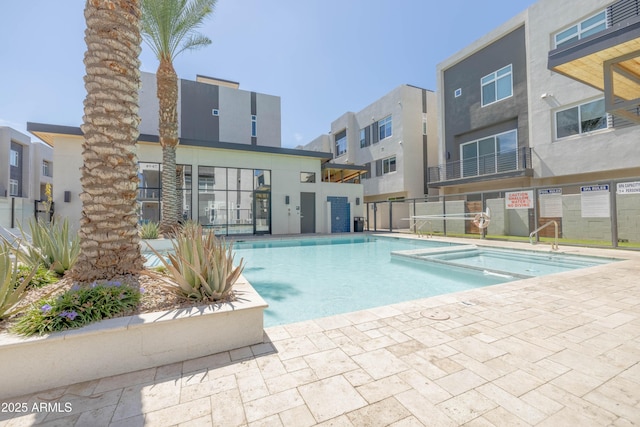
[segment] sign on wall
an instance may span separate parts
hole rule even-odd
[[[625,183],[618,183],[617,186],[617,194],[636,194],[640,193],[640,182],[627,182]]]
[[[609,185],[594,185],[590,186],[581,186],[581,216],[584,218],[606,218],[610,217],[610,204]]]
[[[562,200],[562,188],[550,188],[548,189],[540,189],[539,192],[540,217],[546,218],[563,217]]]
[[[528,191],[510,192],[505,193],[505,199],[506,209],[525,209],[534,208],[533,190]]]

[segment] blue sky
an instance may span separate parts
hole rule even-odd
[[[401,84],[410,84],[436,91],[436,65],[533,4],[535,0],[270,0],[218,0],[216,10],[200,31],[212,39],[213,44],[200,50],[184,52],[175,60],[175,68],[180,78],[193,80],[199,74],[240,82],[241,89],[280,96],[282,107],[282,147],[292,147],[306,143],[329,130],[331,122],[347,111],[358,111]],[[75,126],[82,123],[84,88],[84,0],[26,0],[22,1],[2,1],[0,33],[0,126],[9,126],[26,133],[26,121]],[[142,71],[156,72],[157,61],[145,44],[141,55]]]

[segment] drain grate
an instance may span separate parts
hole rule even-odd
[[[434,320],[442,321],[450,319],[450,315],[444,312],[437,310],[426,310],[420,313],[424,317]]]

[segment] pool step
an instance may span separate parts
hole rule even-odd
[[[433,263],[445,265],[452,267],[481,271],[486,275],[490,275],[500,277],[507,279],[521,278],[522,279],[534,277],[534,275],[529,275],[517,273],[481,266],[464,265],[447,260],[447,255],[452,255],[452,258],[458,258],[455,255],[479,253],[481,250],[475,245],[456,245],[454,246],[433,248],[396,251],[391,252],[392,257],[401,260],[409,260],[427,263]]]

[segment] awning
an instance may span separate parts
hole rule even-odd
[[[640,17],[635,17],[581,40],[558,48],[549,53],[548,68],[556,72],[605,92],[606,111],[633,121],[639,124],[638,106],[640,102]]]
[[[334,182],[338,183],[349,182],[360,182],[360,176],[368,172],[367,167],[347,164],[339,164],[327,162],[322,165],[322,182]]]

